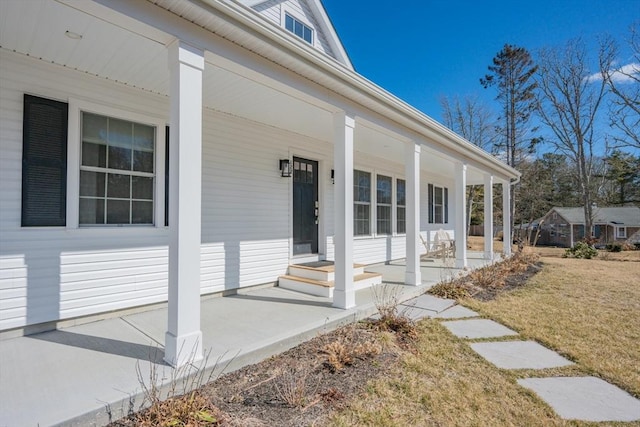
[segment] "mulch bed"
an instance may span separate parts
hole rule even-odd
[[[227,374],[201,387],[200,392],[216,409],[217,424],[199,424],[241,427],[323,425],[334,411],[345,407],[350,399],[363,392],[369,380],[382,377],[402,356],[398,346],[380,345],[380,332],[375,330],[371,323],[361,322],[316,337],[276,356]],[[379,353],[360,357],[353,357],[352,362],[337,371],[327,360],[326,345],[337,342],[352,346],[362,343],[376,343]],[[135,415],[111,424],[112,427],[129,427],[141,425],[156,425],[144,422]]]
[[[523,272],[507,276],[504,286],[496,288],[482,288],[476,293],[472,295],[473,298],[482,301],[487,301],[495,299],[499,295],[504,292],[507,292],[518,288],[525,285],[529,279],[541,271],[543,266],[543,262],[538,262],[531,265]]]

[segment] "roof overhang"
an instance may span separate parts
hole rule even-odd
[[[266,21],[234,0],[187,0],[231,24],[247,31],[220,32],[220,28],[213,25],[208,17],[189,17],[197,24],[241,46],[258,43],[262,46],[261,55],[268,55],[269,59],[329,89],[338,96],[332,97],[332,101],[338,101],[344,97],[343,107],[347,109],[354,103],[359,104],[397,123],[399,132],[408,139],[429,145],[438,144],[445,152],[455,154],[463,161],[474,164],[505,180],[519,179],[521,175],[518,171],[461,137],[415,108],[333,59],[289,35],[281,29]],[[162,7],[163,0],[155,3]],[[111,3],[106,0],[100,2]]]
[[[271,119],[262,123],[299,132],[330,143],[332,136],[331,113],[343,110],[355,115],[363,130],[359,137],[366,142],[363,151],[386,159],[385,144],[392,145],[397,161],[403,162],[402,149],[403,142],[412,141],[422,145],[432,168],[443,162],[434,161],[431,155],[447,160],[448,167],[437,173],[451,178],[455,161],[469,164],[473,176],[468,177],[468,184],[481,183],[483,174],[492,174],[498,181],[507,182],[520,176],[518,172],[332,58],[317,50],[233,0],[161,0],[145,1],[113,0],[57,0],[41,4],[59,5],[52,12],[61,13],[62,17],[43,15],[40,9],[38,19],[21,24],[9,33],[4,48],[11,49],[12,44],[26,47],[16,51],[81,72],[85,72],[168,96],[168,75],[166,47],[178,39],[204,51],[207,64],[205,68],[205,101],[223,100],[210,108],[231,114],[245,110],[221,109],[236,101],[238,108],[257,108],[256,96],[260,94],[265,102],[260,114]],[[61,37],[68,24],[73,28],[84,25],[88,32],[80,44],[64,46],[53,37]],[[25,16],[19,8],[41,3],[15,2],[16,8],[8,8],[16,16]],[[268,106],[273,98],[288,109],[283,115]],[[57,52],[47,48],[51,42],[60,44]],[[285,115],[291,112],[303,116],[301,121]],[[29,25],[45,25],[37,31],[31,31]],[[136,65],[123,70],[122,63]],[[234,82],[242,90],[232,91]],[[379,140],[369,145],[368,141],[374,138]]]

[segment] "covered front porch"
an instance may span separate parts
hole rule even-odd
[[[139,409],[143,401],[142,386],[136,372],[139,367],[142,381],[149,385],[150,373],[155,369],[159,387],[167,385],[173,374],[180,385],[183,377],[191,372],[189,367],[176,371],[164,361],[164,335],[168,310],[166,304],[154,309],[83,324],[69,324],[56,330],[2,341],[0,348],[0,377],[6,386],[0,387],[0,399],[3,409],[0,413],[0,425],[103,425],[127,415],[129,411]],[[347,323],[368,317],[376,312],[376,293],[381,296],[381,287],[356,291],[356,306],[346,310],[333,307],[330,299],[310,296],[276,287],[246,290],[230,297],[203,297],[200,302],[202,317],[202,342],[206,359],[188,366],[204,369],[204,378],[237,369],[288,349],[303,341]],[[462,270],[433,268],[427,261],[422,267],[424,285],[410,286],[395,284],[405,275],[402,261],[370,266],[371,271],[383,272],[385,294],[397,296],[397,301],[401,302],[422,294],[433,284],[452,274],[457,274]],[[431,315],[455,303],[449,300],[438,300]],[[474,253],[470,261],[473,267],[484,263],[481,253]]]

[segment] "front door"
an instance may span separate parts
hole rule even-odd
[[[318,162],[316,161],[294,157],[293,162],[293,255],[318,254],[318,215],[319,211],[318,194]]]

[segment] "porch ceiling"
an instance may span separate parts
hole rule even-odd
[[[63,0],[34,1],[4,0],[0,2],[0,47],[76,70],[168,97],[169,77],[166,46],[174,40],[173,36],[151,28],[141,28],[138,22],[133,31],[110,21],[114,12],[88,1]],[[322,141],[331,141],[333,137],[332,111],[324,107],[325,101],[309,102],[309,96],[267,85],[236,69],[228,69],[215,63],[215,58],[207,58],[204,76],[203,103],[208,108],[287,130]],[[400,137],[364,122],[359,122],[355,135],[356,161],[359,153],[383,158],[390,162],[403,163],[404,147]],[[452,177],[454,165],[450,157],[424,146],[421,166],[430,174]],[[468,183],[480,183],[483,177],[474,169],[469,169]],[[19,19],[28,16],[32,19]]]

